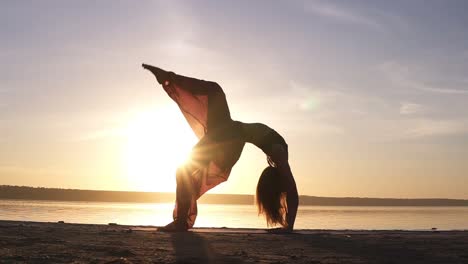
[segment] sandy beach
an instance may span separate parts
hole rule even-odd
[[[0,221],[0,263],[468,263],[468,231],[344,231],[322,230],[299,230],[293,234],[270,234],[258,229],[199,228],[186,233],[169,233],[157,232],[155,227],[108,225],[86,225],[82,224]]]

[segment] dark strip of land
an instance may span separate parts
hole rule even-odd
[[[132,192],[118,191],[84,190],[34,187],[0,185],[0,199],[46,200],[59,201],[86,201],[109,202],[127,202],[150,203],[172,203],[175,199],[175,193]],[[300,205],[307,205],[330,206],[468,206],[468,200],[456,199],[402,199],[380,198],[332,197],[300,196]],[[254,204],[254,195],[214,194],[206,194],[200,199],[200,203],[213,204]]]

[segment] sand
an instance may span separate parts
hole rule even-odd
[[[270,234],[258,229],[199,228],[187,233],[169,233],[157,232],[154,227],[145,227],[110,225],[91,225],[60,223],[48,223],[0,221],[0,263],[468,263],[468,231],[344,231],[322,230],[300,230],[294,234]]]

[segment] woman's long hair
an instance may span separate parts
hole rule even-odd
[[[258,207],[258,213],[265,215],[268,226],[274,226],[279,224],[284,227],[287,227],[286,212],[287,212],[286,195],[282,188],[281,179],[277,168],[269,166],[264,169],[261,175],[257,185],[256,196],[256,203]]]

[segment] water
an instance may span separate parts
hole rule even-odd
[[[295,227],[299,229],[362,229],[385,230],[393,229],[410,230],[429,230],[434,227],[440,230],[468,230],[468,207],[398,207],[328,206],[300,206]],[[102,202],[68,202],[46,201],[0,200],[0,220],[12,220],[50,222],[64,221],[70,223],[79,223],[100,224],[115,223],[127,225],[145,225],[162,226],[172,221],[172,212],[173,204],[114,203]],[[257,215],[255,205],[200,205],[199,206],[199,215],[195,227],[266,228],[265,220]]]

